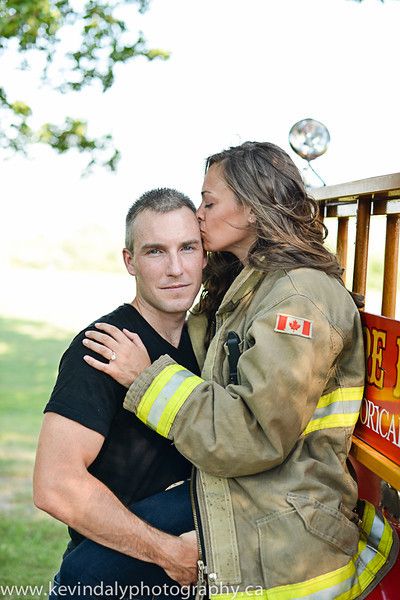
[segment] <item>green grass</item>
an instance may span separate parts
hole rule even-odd
[[[14,510],[0,520],[1,585],[6,586],[43,586],[42,595],[47,593],[54,574],[59,565],[61,557],[66,545],[66,537],[65,526],[49,518],[40,519],[23,515]],[[15,598],[23,596],[15,592],[2,595],[0,589],[0,594],[4,598]],[[28,592],[25,598],[34,598],[39,596]]]
[[[58,567],[68,538],[65,526],[57,522],[35,508],[32,501],[32,475],[36,445],[42,419],[42,410],[49,397],[56,375],[59,359],[71,336],[49,325],[18,320],[0,319],[0,419],[1,423],[0,438],[0,585],[31,586],[44,586],[41,596],[47,593],[49,583]],[[4,593],[4,588],[0,592],[0,596],[5,599],[23,597],[15,590],[11,593]],[[24,598],[38,598],[37,594],[27,592]]]

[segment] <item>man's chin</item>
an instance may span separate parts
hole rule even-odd
[[[179,299],[175,300],[171,300],[170,302],[163,303],[163,309],[165,312],[170,314],[175,313],[185,313],[192,307],[194,300],[190,299]]]

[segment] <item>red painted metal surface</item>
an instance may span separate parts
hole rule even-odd
[[[367,596],[366,600],[399,600],[400,596],[399,582],[400,580],[400,565],[399,560],[391,570],[371,593]]]
[[[354,434],[398,465],[400,465],[400,322],[395,320],[364,313],[362,317],[365,337],[366,365],[366,384],[361,415]],[[375,505],[379,507],[381,482],[378,476],[356,460],[352,459],[358,477],[359,491],[359,497],[367,499]],[[394,566],[373,591],[368,595],[367,600],[400,600],[400,555]],[[386,513],[386,516],[396,528],[398,535],[400,534],[400,523]]]
[[[360,418],[355,430],[355,435],[400,466],[400,322],[392,319],[364,313],[362,317],[364,327],[367,375],[364,397]]]
[[[379,507],[381,495],[381,479],[374,473],[360,463],[352,456],[351,461],[355,469],[357,475],[359,491],[359,497],[368,501]],[[395,564],[378,585],[367,597],[366,600],[400,600],[400,554]],[[396,530],[400,538],[400,523],[384,512],[387,519],[392,523]]]

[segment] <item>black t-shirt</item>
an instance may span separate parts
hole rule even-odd
[[[98,455],[88,470],[94,476],[105,484],[126,505],[163,490],[171,484],[189,477],[190,463],[178,452],[170,441],[160,436],[146,426],[132,413],[122,408],[127,389],[109,376],[89,366],[83,359],[84,354],[91,354],[99,359],[99,355],[90,352],[82,343],[85,331],[94,328],[92,323],[75,337],[61,359],[57,381],[44,412],[54,412],[77,422],[105,436],[105,441]],[[157,333],[132,305],[124,304],[109,314],[98,319],[94,322],[104,322],[138,333],[146,347],[152,362],[162,355],[166,354],[198,376],[199,370],[185,325],[178,348],[174,347]],[[77,543],[83,539],[81,535],[70,529],[71,538]]]

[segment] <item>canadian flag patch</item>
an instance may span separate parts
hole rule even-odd
[[[285,333],[293,335],[297,335],[302,337],[311,338],[312,336],[312,321],[290,315],[282,314],[277,313],[277,317],[276,324],[274,331],[281,333]]]

